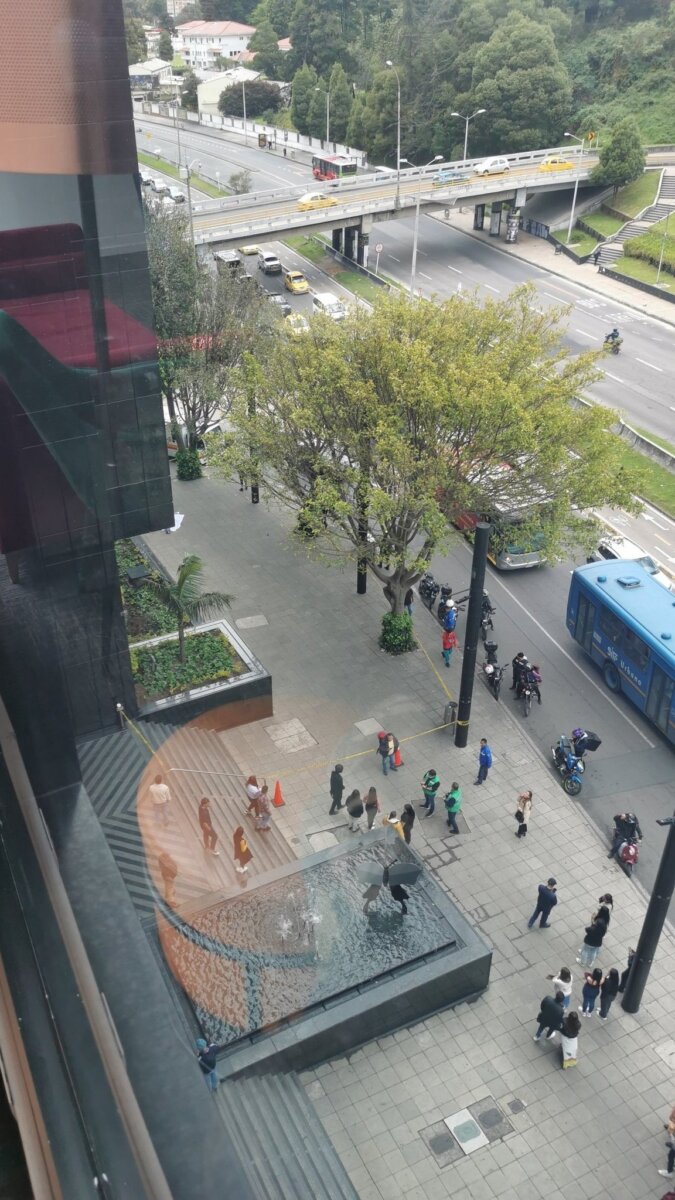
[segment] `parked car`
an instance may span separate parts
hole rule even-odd
[[[239,248],[239,253],[246,256],[250,256],[259,254],[261,250],[260,246],[256,244],[247,244]]]
[[[298,208],[303,211],[333,206],[337,204],[336,198],[323,192],[309,192],[302,196],[298,201]]]
[[[539,170],[544,171],[557,171],[573,169],[575,164],[566,157],[559,155],[552,155],[546,157],[539,165]]]
[[[501,156],[493,156],[486,159],[476,165],[474,169],[474,173],[480,176],[502,173],[509,173],[510,165],[507,159]]]
[[[292,310],[290,305],[283,295],[276,293],[271,293],[267,292],[267,299],[281,312],[282,316],[287,317],[291,315]]]
[[[672,591],[675,587],[675,581],[662,571],[652,557],[645,552],[643,548],[628,539],[615,535],[607,535],[601,539],[596,550],[588,557],[587,562],[594,562],[612,560],[619,560],[629,562],[637,562],[658,582]]]
[[[463,170],[456,168],[447,168],[438,171],[433,177],[432,182],[432,186],[437,187],[453,183],[458,181],[465,180],[470,176],[471,172],[467,170]]]
[[[294,270],[288,270],[284,276],[284,284],[286,289],[292,293],[297,294],[306,294],[309,290],[309,284],[305,276],[300,271]]]
[[[260,249],[258,252],[258,269],[263,271],[266,274],[280,274],[282,270],[282,264],[274,253]]]
[[[141,168],[139,171],[139,175],[142,187],[150,186],[152,183],[152,177],[149,172],[146,171]]]

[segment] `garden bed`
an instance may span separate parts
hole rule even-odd
[[[161,603],[155,592],[143,583],[135,586],[128,582],[127,571],[134,567],[141,566],[147,567],[151,576],[159,577],[159,573],[151,565],[131,540],[123,540],[115,543],[115,552],[120,578],[120,586],[128,639],[130,643],[146,640],[153,637],[175,632],[175,623],[165,607]]]
[[[211,629],[203,632],[187,633],[185,639],[185,662],[180,661],[177,637],[163,640],[146,646],[136,646],[131,649],[132,674],[138,702],[141,707],[151,702],[181,694],[193,689],[216,683],[222,683],[247,673],[250,669],[221,630]]]

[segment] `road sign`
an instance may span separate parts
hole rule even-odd
[[[375,250],[377,254],[381,253],[383,249],[383,244],[378,242],[375,247]]]

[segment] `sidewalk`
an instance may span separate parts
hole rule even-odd
[[[473,207],[464,210],[452,209],[447,220],[440,215],[433,214],[434,218],[475,238],[508,255],[525,261],[547,273],[580,285],[597,294],[671,325],[675,325],[675,303],[660,299],[631,286],[600,273],[593,263],[578,264],[563,254],[556,255],[552,243],[519,230],[517,244],[507,244],[502,235],[498,238],[490,237],[487,230],[477,231],[473,229]]]
[[[624,967],[627,948],[634,944],[645,912],[644,895],[606,857],[607,845],[585,816],[582,802],[570,801],[513,714],[509,691],[497,705],[477,680],[468,749],[457,751],[447,730],[424,733],[440,724],[446,697],[422,652],[393,660],[376,647],[383,601],[374,579],[365,598],[355,596],[353,567],[342,572],[311,563],[285,539],[291,517],[252,503],[233,486],[207,480],[174,486],[175,507],[186,516],[178,534],[150,534],[146,540],[171,572],[188,551],[203,557],[207,586],[236,594],[230,619],[265,618],[241,631],[274,677],[275,718],[226,734],[228,749],[245,769],[280,779],[286,804],[282,812],[290,836],[312,849],[349,837],[343,815],[329,817],[328,774],[334,761],[344,761],[347,788],[376,785],[384,811],[420,801],[419,779],[430,765],[438,768],[444,791],[457,779],[463,790],[466,833],[449,837],[442,812],[415,822],[412,840],[458,905],[495,947],[491,987],[479,1000],[442,1013],[306,1074],[306,1089],[363,1200],[659,1200],[669,1184],[656,1173],[665,1163],[663,1124],[675,1101],[673,1029],[675,964],[672,932],[665,933],[640,1014],[629,1017],[615,1001],[608,1021],[583,1020],[577,1069],[561,1071],[557,1042],[532,1042],[539,1002],[551,990],[545,975],[569,964],[575,977],[573,1005],[580,1003],[580,969],[573,960],[600,893],[612,891],[616,906],[598,965]],[[482,1148],[447,1165],[434,1125],[476,1102],[482,1111],[500,1109],[507,1121]],[[444,683],[458,688],[460,661],[446,671],[441,660],[439,626],[417,602],[414,625]],[[560,897],[549,931],[526,928],[540,882],[554,874]],[[379,728],[391,729],[401,738],[405,769],[384,779],[373,753]],[[516,794],[526,786],[535,793],[528,837],[515,841]],[[490,740],[495,762],[485,786],[474,787],[479,738]]]

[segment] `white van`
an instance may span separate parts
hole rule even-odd
[[[509,173],[510,166],[506,157],[495,156],[486,159],[476,165],[474,169],[474,173],[480,176],[502,173]]]
[[[175,204],[186,203],[186,195],[183,190],[176,186],[170,186],[168,189],[168,194]]]
[[[346,315],[346,308],[343,302],[337,297],[331,293],[325,292],[322,292],[313,294],[312,301],[312,309],[314,313],[322,313],[337,321],[341,321],[345,319]]]
[[[152,189],[156,194],[160,195],[164,194],[168,195],[170,190],[168,182],[160,176],[153,176],[151,180],[151,185]]]
[[[258,252],[258,269],[263,271],[266,274],[280,274],[282,270],[281,262],[273,252],[260,249]]]
[[[614,535],[607,535],[601,539],[596,550],[587,559],[588,563],[610,560],[617,560],[629,562],[637,562],[662,585],[672,591],[675,586],[675,582],[662,571],[652,557],[646,553],[642,548],[628,539]]]

